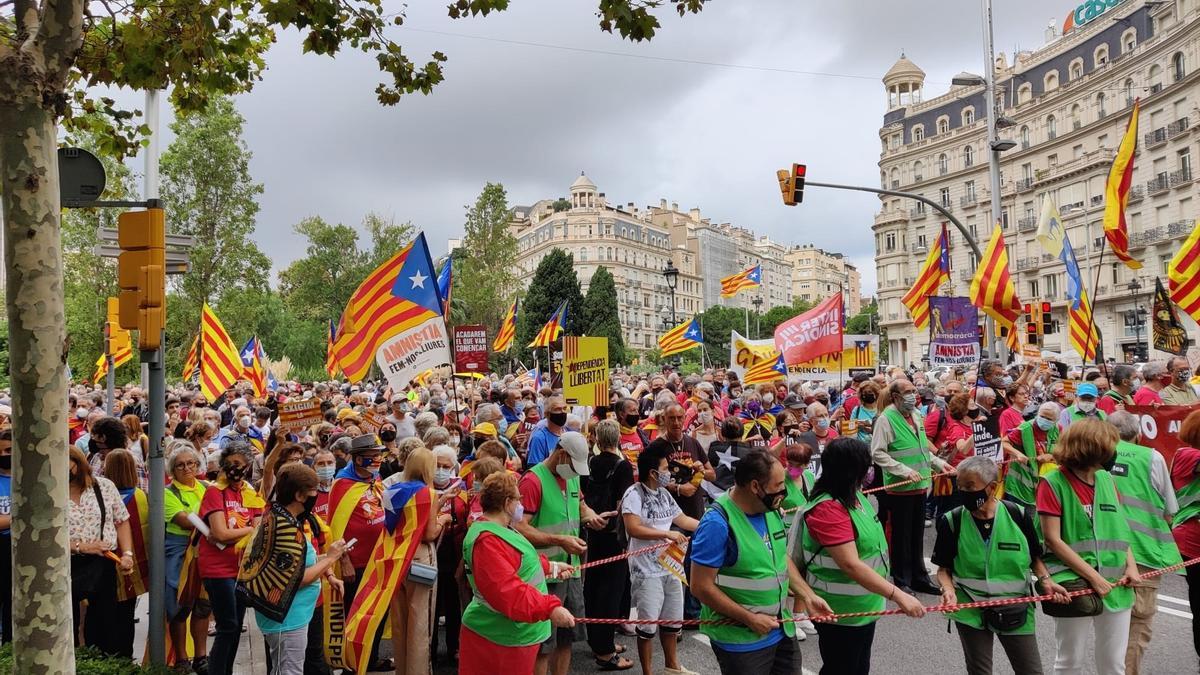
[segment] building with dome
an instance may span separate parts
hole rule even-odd
[[[1125,0],[1100,11],[1064,5],[1066,34],[1048,27],[1046,44],[1037,50],[1018,52],[1010,65],[1002,54],[995,62],[999,136],[1016,144],[1001,155],[1001,195],[989,193],[987,117],[990,113],[982,84],[951,86],[947,92],[930,98],[924,91],[925,72],[904,54],[882,77],[888,103],[881,128],[880,183],[885,188],[920,194],[948,208],[984,249],[991,234],[991,199],[1001,199],[1003,230],[1017,293],[1023,303],[1045,301],[1053,305],[1042,347],[1078,360],[1066,337],[1066,279],[1062,262],[1044,252],[1034,237],[1044,197],[1054,198],[1094,303],[1105,356],[1123,360],[1143,360],[1137,345],[1146,345],[1148,329],[1124,318],[1138,307],[1149,309],[1155,276],[1165,278],[1167,262],[1194,227],[1200,196],[1192,163],[1200,137],[1194,130],[1200,119],[1200,0],[1165,2]],[[938,213],[912,200],[883,195],[873,226],[881,322],[892,364],[919,363],[928,348],[929,334],[917,332],[901,299],[912,285],[943,222]],[[1141,106],[1134,182],[1126,212],[1133,256],[1145,266],[1136,272],[1116,263],[1103,238],[1104,185],[1136,98]],[[950,225],[952,279],[941,292],[966,296],[976,266],[968,245]],[[983,80],[965,73],[955,80]]]

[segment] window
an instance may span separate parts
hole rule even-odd
[[[1128,78],[1124,83],[1123,90],[1126,106],[1132,106],[1134,99],[1133,95],[1134,85],[1132,78]]]
[[[1079,129],[1082,125],[1081,112],[1081,108],[1079,104],[1073,104],[1070,110],[1070,121],[1072,129]]]
[[[1032,180],[1033,176],[1032,165],[1031,163],[1026,163],[1022,165],[1022,176],[1024,180],[1028,181]]]
[[[942,206],[946,207],[950,207],[950,192],[949,188],[944,187],[940,189],[940,202]]]
[[[937,134],[944,134],[949,132],[949,119],[946,115],[938,118],[936,123],[937,127]]]
[[[1122,34],[1121,43],[1123,54],[1131,52],[1136,46],[1137,42],[1136,33],[1136,29],[1131,28]]]
[[[588,262],[588,248],[583,246],[580,250],[580,262]]]
[[[1105,102],[1106,103],[1104,92],[1099,92],[1096,97],[1097,113],[1098,118],[1103,118],[1107,114]]]
[[[1185,58],[1183,52],[1176,52],[1172,58],[1172,71],[1173,81],[1177,82],[1183,79],[1186,73],[1185,66]]]
[[[885,234],[885,252],[892,252],[896,250],[896,232],[889,232]]]
[[[963,154],[964,163],[964,167],[971,167],[973,164],[973,147],[969,145],[965,146]]]
[[[1029,297],[1036,298],[1040,297],[1039,290],[1039,284],[1037,279],[1033,279],[1028,282],[1029,290]]]
[[[1189,180],[1191,176],[1191,168],[1190,149],[1186,148],[1177,152],[1177,166],[1179,173],[1183,178],[1183,180]]]
[[[917,125],[912,128],[911,133],[911,138],[913,143],[919,142],[923,140],[924,136],[923,125]]]
[[[1045,293],[1042,297],[1053,300],[1059,300],[1058,280],[1057,275],[1050,275],[1043,277]]]
[[[1077,80],[1083,76],[1083,62],[1082,58],[1078,58],[1071,62],[1069,69],[1069,81]]]
[[[1100,68],[1106,65],[1108,61],[1108,47],[1106,44],[1102,44],[1095,49],[1094,54],[1094,68]]]
[[[967,202],[973,202],[976,200],[975,181],[966,181],[964,187],[965,195]]]
[[[1048,139],[1055,139],[1057,132],[1056,121],[1055,116],[1051,115],[1046,118],[1047,135]]]
[[[975,122],[975,116],[973,107],[968,106],[962,110],[962,122],[963,126],[967,126]]]
[[[946,153],[940,154],[938,159],[939,173],[941,175],[945,175],[948,171],[948,159]]]
[[[1057,70],[1051,70],[1044,75],[1044,91],[1049,92],[1058,89],[1058,77]]]
[[[1149,90],[1151,94],[1157,93],[1162,88],[1161,79],[1161,67],[1157,64],[1153,64],[1150,68],[1148,78]]]
[[[898,168],[893,168],[891,172],[891,185],[893,189],[898,188],[900,183],[900,173]]]
[[[924,168],[922,162],[918,160],[914,163],[913,168],[914,181],[922,181]]]
[[[1017,99],[1018,104],[1028,103],[1032,98],[1032,85],[1029,83],[1025,83],[1018,88]]]
[[[1020,140],[1022,149],[1028,149],[1031,144],[1030,135],[1030,131],[1028,126],[1022,126],[1020,130]]]

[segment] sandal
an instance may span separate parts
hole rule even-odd
[[[368,667],[368,672],[390,672],[395,670],[395,666],[393,660],[390,658],[380,658]]]
[[[633,662],[620,656],[618,652],[605,661],[598,658],[594,658],[595,664],[600,671],[621,671],[630,669],[634,666]]]

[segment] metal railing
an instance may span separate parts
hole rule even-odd
[[[1168,190],[1170,188],[1169,175],[1165,172],[1146,182],[1146,194],[1154,194]]]
[[[972,193],[967,195],[961,196],[959,202],[961,208],[975,207],[978,203],[978,196]]]
[[[1036,230],[1037,222],[1037,217],[1023,217],[1018,220],[1018,228],[1019,232],[1028,232]]]
[[[1195,220],[1180,220],[1169,223],[1167,227],[1167,232],[1169,238],[1189,235],[1192,231],[1195,224]]]
[[[1139,201],[1143,199],[1145,194],[1144,186],[1139,185],[1131,188],[1128,197],[1128,202],[1131,203]],[[1101,203],[1104,201],[1101,198]]]
[[[928,211],[926,209],[918,207],[914,207],[909,210],[910,219],[916,219],[923,218],[927,215]]]
[[[1190,169],[1186,167],[1177,170],[1171,173],[1169,178],[1170,184],[1173,187],[1187,183],[1192,180],[1192,175]]]
[[[1150,147],[1158,144],[1165,143],[1168,139],[1168,134],[1167,127],[1160,127],[1144,134],[1144,145]]]
[[[1033,185],[1034,179],[1033,177],[1019,179],[1016,183],[1016,187],[1018,192],[1022,192],[1030,190]]]
[[[1173,138],[1189,130],[1189,117],[1185,116],[1178,119],[1167,126],[1167,134],[1168,138]]]

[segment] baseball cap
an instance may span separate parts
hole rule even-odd
[[[558,445],[570,455],[572,468],[581,476],[588,476],[590,472],[588,461],[589,450],[586,438],[580,432],[564,432],[559,439]]]
[[[471,432],[473,434],[477,434],[489,436],[493,438],[497,437],[497,431],[495,426],[490,422],[484,422],[472,427]]]
[[[790,394],[785,397],[783,404],[786,408],[794,410],[803,410],[806,406],[803,398],[795,394]]]
[[[1076,397],[1079,398],[1089,396],[1094,398],[1098,396],[1098,390],[1095,384],[1090,382],[1085,382],[1077,385],[1076,390]]]

